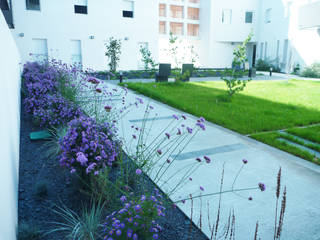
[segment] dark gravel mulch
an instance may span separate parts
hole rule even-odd
[[[44,146],[44,141],[31,141],[29,135],[31,132],[41,130],[33,124],[31,117],[25,113],[22,106],[21,113],[20,152],[19,187],[19,201],[18,206],[19,220],[19,224],[23,222],[29,222],[32,226],[36,226],[43,232],[50,230],[55,226],[50,222],[62,220],[51,210],[55,206],[61,206],[62,203],[69,208],[79,213],[84,202],[90,201],[84,195],[80,194],[76,187],[72,185],[75,183],[70,180],[70,174],[60,167],[58,161],[53,158],[49,158],[45,157],[46,149]],[[202,240],[208,239],[196,226],[192,225],[192,233],[189,237],[190,227],[190,220],[177,208],[173,208],[169,206],[166,211],[166,217],[161,220],[160,223],[164,230],[160,235],[160,239],[169,240],[185,240],[189,239]],[[46,196],[42,198],[38,197],[35,193],[36,183],[43,182],[47,187],[48,191]],[[41,238],[48,240],[59,240],[65,239],[63,233],[55,233]],[[153,184],[150,180],[150,188]]]

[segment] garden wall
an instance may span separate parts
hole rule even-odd
[[[0,172],[0,240],[11,240],[16,239],[17,214],[18,196],[19,148],[20,122],[20,66],[19,68],[20,57],[15,43],[8,28],[1,11],[0,12],[0,34],[1,38],[0,51],[0,135],[1,163]]]

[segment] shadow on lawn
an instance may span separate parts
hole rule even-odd
[[[257,97],[245,95],[241,93],[233,96],[231,102],[228,98],[227,91],[215,88],[210,88],[189,83],[127,83],[128,87],[138,92],[172,106],[199,117],[203,116],[209,121],[243,134],[252,134],[265,131],[269,131],[283,129],[298,126],[308,125],[320,122],[320,111],[310,109],[300,105],[287,104],[275,102]]]

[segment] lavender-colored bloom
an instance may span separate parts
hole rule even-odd
[[[88,174],[95,168],[97,164],[95,163],[91,163],[86,169],[86,173]]]
[[[83,166],[85,166],[88,161],[87,157],[83,154],[85,153],[79,152],[78,152],[76,156],[77,156],[77,161]]]
[[[159,235],[157,234],[153,234],[153,239],[157,240],[159,237]]]
[[[211,161],[211,160],[208,156],[204,156],[204,158],[206,162],[206,163],[210,163]]]
[[[172,115],[174,119],[179,120],[179,117],[175,114]]]
[[[138,137],[134,134],[132,135],[133,139],[136,139]]]
[[[96,88],[95,91],[99,93],[102,93],[102,89],[100,88]]]
[[[184,205],[186,201],[184,199],[180,201],[183,203]]]
[[[107,105],[105,106],[104,107],[104,108],[106,112],[110,112],[112,108],[112,106]]]
[[[135,232],[135,234],[133,234],[133,240],[138,240],[138,236]]]
[[[248,160],[246,159],[244,159],[242,160],[244,164],[247,164],[248,162]]]
[[[190,176],[189,179],[191,182],[193,180]]]
[[[141,199],[142,202],[146,200],[146,196],[144,194],[143,196],[142,194]]]
[[[70,171],[71,174],[76,172],[76,169],[72,168]]]
[[[182,133],[180,129],[181,128],[176,129],[178,130],[177,135],[181,135]]]
[[[264,183],[259,183],[258,185],[261,191],[265,191],[266,188]]]
[[[116,235],[119,236],[122,234],[121,230],[119,228],[116,232]]]
[[[126,196],[121,196],[120,199],[121,202],[126,202],[127,200]]]
[[[188,118],[184,115],[180,116],[185,120]]]
[[[196,161],[201,162],[202,162],[201,158],[197,157],[196,160]]]
[[[201,117],[199,118],[200,122],[204,123],[205,122],[205,118]]]
[[[170,134],[169,133],[165,133],[166,136],[169,140],[170,138]]]
[[[253,199],[251,196],[247,199],[250,201],[254,200]]]
[[[187,129],[188,133],[192,134],[193,129],[189,127],[187,127]]]
[[[136,173],[137,175],[141,175],[142,174],[142,170],[140,169],[136,169]]]
[[[169,159],[167,159],[166,162],[169,163],[172,161]]]
[[[201,185],[200,187],[200,190],[203,191],[204,191],[204,189]]]
[[[160,156],[162,154],[162,150],[160,149],[158,149],[157,152]]]
[[[204,124],[201,122],[197,122],[196,125],[200,127],[203,131],[206,129]]]
[[[142,210],[141,209],[141,206],[139,204],[135,206],[135,210],[138,211]]]

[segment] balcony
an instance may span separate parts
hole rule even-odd
[[[318,2],[311,3],[301,7],[299,11],[299,28],[301,29],[320,28],[320,20],[319,16],[320,10],[320,1],[316,1]]]

